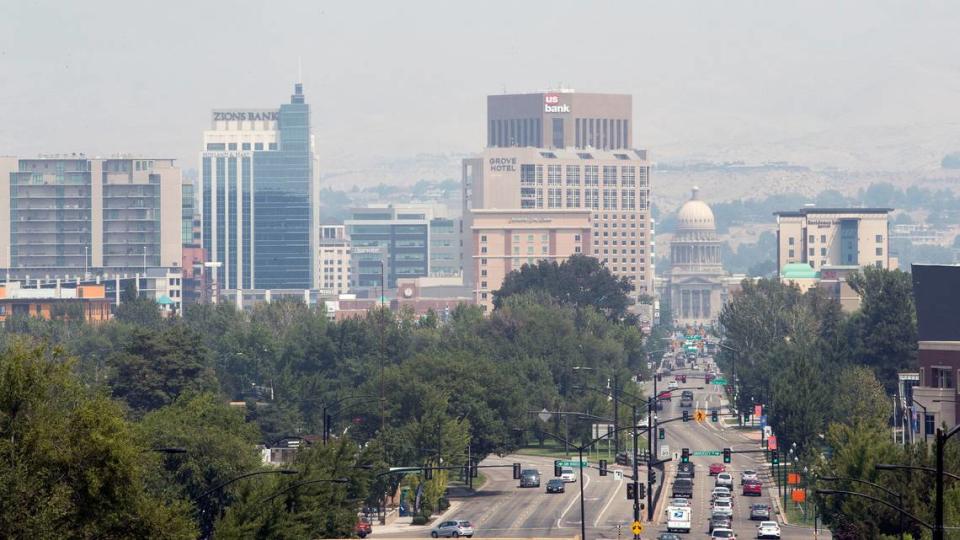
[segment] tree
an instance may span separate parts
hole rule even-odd
[[[501,288],[494,293],[494,305],[497,310],[503,305],[503,300],[509,296],[529,291],[538,290],[545,292],[563,304],[570,304],[582,307],[593,306],[607,314],[612,320],[619,320],[626,317],[630,301],[628,295],[633,288],[627,278],[617,278],[595,258],[582,255],[575,255],[559,264],[555,261],[540,260],[536,265],[523,265],[520,270],[511,272],[505,279]]]
[[[853,349],[852,358],[855,363],[872,367],[889,394],[896,390],[897,372],[916,368],[917,354],[917,336],[916,317],[910,275],[898,270],[888,270],[872,267],[865,267],[862,272],[849,276],[848,283],[861,299],[860,309],[850,320]]]
[[[157,332],[138,328],[131,334],[129,345],[123,350],[113,355],[109,361],[116,371],[111,381],[114,396],[124,399],[134,411],[143,412],[159,408],[170,403],[185,391],[203,392],[217,390],[216,378],[209,366],[208,354],[198,335],[183,324],[178,324]]]
[[[14,345],[0,355],[0,486],[0,529],[10,538],[196,538],[196,531],[188,519],[185,505],[177,502],[167,505],[146,493],[144,487],[146,446],[139,444],[119,405],[102,395],[90,395],[70,372],[71,362],[60,350]]]
[[[218,516],[220,510],[234,500],[232,494],[239,486],[234,485],[201,500],[201,494],[217,485],[247,472],[256,470],[262,465],[254,445],[261,440],[256,426],[246,421],[242,409],[233,408],[213,394],[182,395],[169,405],[146,414],[137,427],[140,438],[150,447],[173,447],[186,449],[186,453],[164,455],[161,462],[150,479],[149,486],[152,492],[166,500],[186,499],[191,501],[208,512],[200,516],[201,520]]]

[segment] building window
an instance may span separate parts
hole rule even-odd
[[[925,414],[924,421],[924,430],[926,435],[933,435],[935,432],[935,415],[931,414]]]
[[[821,256],[826,256],[827,254],[827,248],[822,247],[820,251],[821,251]]]
[[[579,208],[581,203],[580,200],[580,190],[575,188],[568,188],[566,196],[566,208]]]
[[[882,247],[878,247],[877,249],[876,247],[876,256],[882,256],[883,254],[883,249]]]
[[[485,235],[481,235],[481,242],[487,242],[487,236]]]
[[[815,255],[815,249],[813,248],[809,248],[808,251],[809,256],[812,257]]]
[[[788,240],[788,245],[792,246],[795,245],[795,241],[794,237],[789,237]]]
[[[580,186],[580,167],[575,165],[566,165],[566,184],[569,186]]]
[[[561,185],[561,177],[562,165],[548,165],[548,185]]]
[[[520,178],[521,186],[531,186],[535,185],[536,179],[536,166],[531,164],[521,164],[521,173]]]
[[[548,193],[548,208],[562,208],[562,189],[558,188],[549,188]]]
[[[603,202],[604,204],[603,209],[617,209],[616,202],[617,189],[604,189],[604,200]]]
[[[790,258],[794,258],[795,256],[795,251],[792,249],[791,248],[788,252],[788,257]]]
[[[617,166],[603,166],[603,182],[604,186],[615,186],[617,183]]]
[[[636,182],[636,168],[632,166],[622,166],[621,169],[621,182],[624,187],[634,187]]]
[[[599,209],[599,189],[585,189],[585,204],[588,208],[595,209]]]
[[[952,371],[949,367],[931,367],[931,387],[936,388],[953,388]]]
[[[563,118],[552,118],[552,130],[553,148],[563,148],[567,145],[564,144],[564,122]]]
[[[586,165],[584,173],[584,184],[588,186],[595,186],[599,185],[599,167],[596,165]]]
[[[876,243],[882,243],[883,241],[883,236],[881,235],[876,235]]]
[[[821,235],[820,240],[821,243],[826,243],[826,235]]]
[[[629,210],[634,210],[636,205],[635,190],[631,189],[627,189],[621,191],[622,203],[622,208]]]

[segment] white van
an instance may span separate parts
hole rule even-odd
[[[690,508],[678,507],[670,507],[668,515],[667,528],[668,532],[680,532],[689,533],[691,529],[691,512]]]

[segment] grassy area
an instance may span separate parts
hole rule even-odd
[[[801,504],[798,508],[798,504],[788,499],[786,510],[787,521],[792,525],[807,526],[812,527],[814,523],[813,508],[812,504],[807,504],[805,507]],[[783,502],[781,497],[781,499],[781,505]]]

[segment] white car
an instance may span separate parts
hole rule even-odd
[[[727,487],[733,490],[733,478],[731,474],[725,472],[723,473],[719,473],[716,477],[715,487]]]
[[[720,528],[712,530],[710,538],[712,540],[735,540],[736,536],[733,530],[730,529]]]
[[[673,390],[679,388],[679,383],[675,380],[668,382],[668,388],[669,390]]]
[[[741,473],[741,477],[740,484],[743,485],[747,481],[757,481],[759,480],[757,472],[753,470],[745,470]]]
[[[762,521],[757,528],[757,539],[770,538],[780,539],[781,535],[781,531],[779,525],[773,521]]]
[[[669,500],[668,505],[670,507],[690,507],[691,505],[689,499],[683,498],[673,498]]]
[[[719,502],[722,501],[729,502],[731,507],[735,505],[733,497],[725,497],[719,496],[714,499],[713,503]]]
[[[576,482],[576,475],[572,467],[563,467],[561,471],[561,478],[564,482],[568,483],[572,482]]]
[[[715,487],[711,494],[711,501],[715,500],[721,497],[726,497],[728,498],[732,496],[732,490],[729,488],[720,486],[722,487]]]
[[[728,500],[718,500],[713,503],[712,508],[712,514],[719,515],[733,516],[733,510],[732,503]]]

